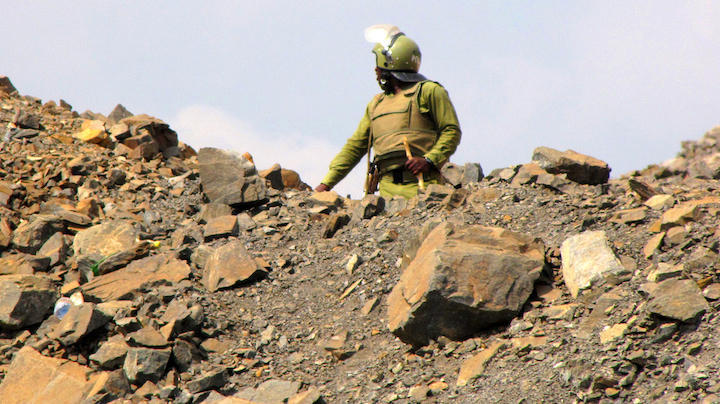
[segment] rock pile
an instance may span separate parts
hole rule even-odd
[[[720,152],[715,129],[698,142],[685,142],[678,159],[610,180],[608,164],[589,156],[539,147],[527,164],[494,170],[485,178],[479,164],[449,165],[443,169],[449,185],[434,185],[412,200],[371,197],[348,201],[333,192],[312,193],[295,172],[276,166],[258,172],[250,157],[207,148],[194,154],[165,123],[145,115],[134,116],[120,105],[106,117],[89,111],[78,115],[67,102],[45,102],[18,94],[8,79],[0,78],[0,122],[5,130],[0,157],[0,402],[141,402],[426,402],[485,402],[489,401],[574,402],[718,401],[720,280],[718,273],[720,199],[710,156]]]

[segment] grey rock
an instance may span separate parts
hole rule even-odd
[[[592,231],[579,234],[566,239],[561,245],[562,267],[563,279],[573,297],[577,297],[581,290],[589,288],[610,276],[619,276],[629,273],[610,248],[604,231]]]
[[[123,119],[128,118],[134,115],[129,111],[121,104],[117,104],[108,116],[107,119],[108,123],[113,124],[119,122]]]
[[[101,344],[98,350],[93,354],[89,356],[90,360],[95,363],[101,368],[106,369],[115,369],[122,366],[127,352],[130,348],[124,340],[121,335],[115,335],[105,342]]]
[[[230,205],[242,205],[262,201],[266,196],[266,189],[265,180],[259,176],[254,165],[238,154],[214,148],[200,148],[198,155],[200,177],[203,191],[210,201]]]
[[[173,343],[172,352],[172,360],[177,369],[183,372],[187,371],[191,367],[193,363],[197,363],[203,359],[201,351],[191,342],[182,339],[178,339]]]
[[[203,204],[201,207],[197,217],[197,222],[201,224],[205,224],[212,219],[224,216],[232,215],[232,209],[229,205],[220,203],[209,203],[207,204]]]
[[[446,183],[455,187],[459,187],[461,186],[464,173],[464,167],[458,165],[450,162],[448,162],[441,167],[441,173]]]
[[[142,384],[147,381],[155,383],[160,380],[163,375],[171,354],[171,349],[131,348],[128,351],[124,361],[123,370],[128,380],[132,383],[138,385]]]
[[[369,219],[379,214],[384,210],[385,204],[385,199],[377,195],[365,195],[353,212],[353,220]]]
[[[226,369],[216,369],[202,374],[190,381],[187,386],[189,391],[192,393],[196,393],[222,387],[228,382],[228,375]]]
[[[237,239],[233,239],[228,243],[215,249],[208,259],[203,272],[202,283],[209,291],[213,292],[219,289],[227,288],[235,286],[238,282],[248,281],[264,275],[266,271],[258,266],[254,258],[249,254],[245,248],[244,243]]]
[[[552,174],[566,174],[568,179],[577,183],[595,185],[605,183],[608,181],[611,169],[606,163],[598,159],[569,150],[563,152],[547,147],[538,147],[533,151],[532,160],[540,165],[541,168]]]
[[[295,382],[273,379],[261,383],[257,388],[247,388],[234,395],[233,397],[257,402],[268,403],[277,403],[284,402],[297,393],[301,385],[299,382]]]
[[[29,275],[6,275],[0,277],[0,329],[10,330],[15,329],[21,329],[42,322],[46,315],[51,311],[57,297],[57,293],[51,281],[45,277]]]
[[[14,122],[19,128],[24,129],[33,129],[37,130],[41,129],[40,116],[23,110],[18,110],[15,115]]]
[[[64,226],[61,219],[53,215],[36,215],[29,221],[22,224],[13,232],[12,243],[21,251],[31,254],[35,254],[49,238],[57,232],[62,231]]]
[[[59,323],[54,328],[49,337],[59,340],[65,346],[74,344],[87,335],[106,324],[111,319],[102,312],[96,309],[95,304],[91,303],[83,303],[83,304],[71,306],[68,311]]]
[[[461,180],[461,185],[466,188],[468,184],[480,182],[484,177],[483,169],[480,164],[476,163],[465,163],[463,173]]]

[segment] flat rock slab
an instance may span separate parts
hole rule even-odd
[[[254,258],[249,254],[245,248],[244,243],[239,240],[235,239],[224,245],[215,249],[210,256],[205,265],[202,283],[209,291],[213,292],[219,289],[233,287],[238,283],[259,277],[267,273],[264,269],[259,267]]]
[[[211,202],[231,205],[238,205],[252,203],[263,200],[266,196],[266,187],[265,180],[259,176],[255,167],[251,162],[236,153],[215,148],[201,148],[198,153],[199,171],[203,191]]]
[[[170,254],[162,254],[148,257],[134,261],[124,268],[95,278],[81,287],[84,295],[100,301],[123,300],[128,300],[145,287],[149,287],[158,284],[166,284],[173,285],[184,279],[187,279],[190,273],[190,269],[186,262],[175,258]]]
[[[256,388],[249,388],[242,390],[232,397],[262,403],[281,403],[293,396],[299,391],[301,385],[299,382],[295,382],[272,379],[262,383]]]
[[[67,360],[46,357],[27,346],[19,350],[15,355],[0,386],[0,402],[8,404],[45,403],[79,403],[84,402],[100,374],[93,374],[92,369]]]
[[[669,279],[659,283],[652,291],[650,295],[651,299],[648,304],[648,310],[652,313],[665,317],[685,322],[690,322],[697,319],[704,313],[709,310],[709,306],[700,289],[697,285],[695,281],[688,279]]]
[[[115,335],[102,344],[96,352],[88,357],[89,359],[103,369],[114,369],[122,366],[129,347],[122,336],[123,335]]]
[[[432,339],[443,336],[456,340],[462,339],[496,324],[509,321],[519,312],[532,292],[534,284],[544,265],[544,245],[541,240],[500,228],[475,225],[460,225],[444,223],[434,228],[423,241],[414,257],[390,294],[388,300],[388,325],[390,330],[402,340],[415,346],[425,345]]]
[[[494,342],[485,349],[470,358],[463,363],[459,372],[456,384],[458,386],[465,386],[469,381],[482,375],[488,363],[505,344],[502,342]]]
[[[552,174],[566,174],[568,179],[577,183],[595,185],[605,183],[608,181],[611,170],[607,163],[601,160],[569,150],[563,152],[547,147],[538,147],[533,151],[532,160],[540,165],[541,168]]]
[[[30,275],[6,275],[0,277],[0,330],[7,329],[19,329],[42,322],[51,310],[57,297],[57,292],[51,281],[45,277]]]
[[[130,221],[115,221],[97,225],[81,231],[76,234],[73,243],[73,248],[76,259],[80,259],[84,256],[95,256],[101,259],[109,256],[132,248],[135,244],[139,233]]]
[[[608,276],[627,274],[626,270],[610,248],[604,231],[592,231],[579,234],[566,239],[561,245],[562,271],[564,280],[573,297],[577,297],[580,291],[591,287]]]

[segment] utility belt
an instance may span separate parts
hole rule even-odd
[[[378,173],[380,178],[391,177],[394,184],[399,184],[418,183],[418,178],[413,173],[405,168],[407,157],[404,151],[400,151],[398,152],[393,152],[380,156],[376,156],[374,164],[377,168]],[[439,172],[435,169],[431,169],[430,172],[424,174],[424,179],[428,180],[432,179],[439,178]]]

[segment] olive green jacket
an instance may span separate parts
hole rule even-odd
[[[447,92],[439,83],[428,81],[423,83],[420,91],[418,104],[421,112],[430,116],[436,125],[438,137],[434,145],[424,156],[431,160],[436,167],[441,167],[455,151],[460,141],[461,133],[457,115]],[[376,96],[368,105],[355,133],[349,138],[341,150],[331,162],[329,170],[322,183],[332,188],[348,174],[358,163],[367,152],[371,121],[369,112]]]

